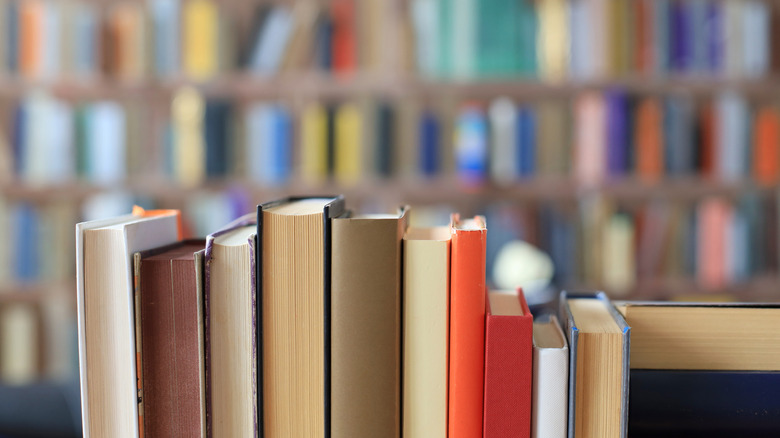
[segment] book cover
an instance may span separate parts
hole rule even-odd
[[[573,165],[577,179],[587,185],[595,185],[603,179],[606,173],[608,147],[617,146],[607,142],[607,110],[605,100],[601,94],[594,92],[590,92],[581,95],[576,99],[574,108],[575,126],[575,138],[573,160]]]
[[[328,145],[328,127],[326,110],[321,103],[310,103],[303,110],[301,114],[301,134],[300,169],[301,177],[306,181],[310,183],[323,182],[327,177],[329,172]]]
[[[456,125],[455,140],[455,155],[458,178],[465,186],[475,186],[484,182],[486,176],[488,164],[488,129],[485,114],[482,108],[474,104],[470,104],[463,107],[460,111]]]
[[[355,72],[358,67],[358,41],[356,27],[356,11],[355,0],[334,0],[331,4],[331,15],[333,20],[332,43],[332,69],[335,74],[349,74]]]
[[[181,48],[180,35],[180,15],[181,11],[180,0],[151,0],[150,5],[150,14],[151,26],[154,37],[154,71],[158,76],[167,77],[177,74],[180,69],[180,52]]]
[[[182,37],[183,53],[183,62],[184,72],[190,77],[196,80],[204,80],[216,74],[218,69],[219,12],[216,4],[211,0],[191,0],[184,3],[182,10],[182,21],[183,33]]]
[[[774,107],[766,107],[759,110],[755,116],[753,132],[753,174],[756,181],[761,185],[770,186],[776,183],[780,175],[780,111]]]
[[[489,109],[490,129],[490,174],[492,181],[498,184],[509,184],[516,179],[516,165],[518,161],[516,144],[517,130],[517,109],[512,101],[506,98],[500,98],[493,101]]]
[[[520,437],[530,437],[532,386],[533,344],[533,319],[521,288],[513,293],[491,292],[487,296],[485,332],[485,367],[483,437],[487,438]]]
[[[639,104],[636,111],[636,126],[634,139],[636,163],[635,167],[637,173],[641,179],[647,182],[657,182],[664,176],[664,153],[663,118],[663,108],[657,98],[645,98]]]
[[[440,137],[440,122],[434,113],[429,110],[425,110],[420,117],[418,129],[419,155],[419,166],[421,174],[426,177],[432,177],[438,174],[441,162],[440,151],[441,138]]]
[[[210,178],[218,178],[227,176],[231,170],[231,164],[233,159],[232,148],[232,128],[231,124],[232,110],[232,103],[226,100],[207,100],[203,114],[203,136],[206,152],[205,157],[206,175]]]
[[[457,214],[452,216],[451,227],[452,238],[451,269],[450,335],[448,434],[450,438],[470,438],[481,435],[483,430],[484,361],[486,288],[486,275],[485,266],[487,230],[484,217],[478,216],[473,219],[462,221]]]
[[[363,175],[364,154],[367,153],[364,140],[365,133],[364,120],[365,115],[363,109],[356,103],[344,103],[339,106],[335,113],[334,128],[333,172],[337,181],[343,184],[350,185],[357,184]]]
[[[537,128],[537,118],[533,107],[527,105],[519,106],[517,113],[516,144],[517,151],[516,174],[521,177],[530,177],[536,172]]]
[[[407,227],[409,209],[403,206],[396,214],[355,215],[332,220],[331,335],[331,435],[336,436],[401,437],[401,395],[402,295],[402,240]]]

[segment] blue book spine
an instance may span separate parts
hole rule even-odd
[[[169,76],[175,74],[179,69],[178,62],[180,49],[179,48],[179,0],[154,0],[151,6],[151,12],[155,36],[154,59],[157,74],[161,76]]]
[[[488,154],[488,132],[485,114],[479,107],[469,106],[464,108],[458,118],[456,137],[455,157],[457,173],[461,182],[467,185],[478,185],[484,182],[487,170]]]
[[[23,103],[19,103],[15,109],[13,129],[13,135],[12,146],[14,157],[14,170],[16,175],[19,176],[22,174],[25,164],[23,158],[24,154],[26,125],[26,111]]]
[[[289,180],[291,169],[292,131],[292,121],[289,112],[284,108],[280,106],[274,106],[271,112],[271,124],[270,128],[271,140],[271,147],[273,155],[272,163],[273,167],[269,173],[271,176],[269,183],[276,185],[283,185]]]
[[[532,108],[528,107],[518,107],[517,122],[518,126],[516,139],[517,143],[517,174],[521,177],[529,177],[533,176],[535,167],[536,137],[536,125],[535,114]]]
[[[204,119],[205,123],[205,132],[204,136],[206,145],[206,172],[209,177],[222,177],[227,174],[231,157],[230,150],[231,141],[230,136],[230,103],[221,101],[212,101],[206,103],[205,115]]]
[[[670,64],[669,60],[670,54],[670,13],[669,0],[654,0],[651,4],[653,5],[654,29],[653,33],[655,37],[654,45],[655,55],[655,70],[656,74],[666,74],[670,69]]]
[[[18,72],[18,57],[19,35],[19,11],[17,1],[11,1],[7,3],[6,17],[6,21],[5,25],[7,33],[5,41],[6,47],[6,61],[9,72],[14,73]]]
[[[419,151],[420,169],[423,176],[428,177],[434,177],[438,173],[440,161],[439,153],[440,141],[440,132],[439,123],[435,115],[428,111],[424,111],[420,120],[418,133]]]
[[[325,10],[318,21],[316,33],[317,37],[315,41],[315,54],[317,67],[324,71],[332,71],[332,40],[334,27],[332,19],[328,13]]]
[[[38,217],[37,213],[33,207],[26,203],[20,203],[15,208],[13,213],[14,217],[13,232],[15,256],[16,257],[15,276],[20,283],[28,283],[33,282],[38,279],[39,253]]]
[[[718,2],[708,1],[706,8],[706,28],[707,50],[707,64],[708,70],[712,73],[720,72],[723,68],[723,54],[724,48],[723,31],[724,27],[722,11],[722,5]]]
[[[671,9],[671,24],[670,51],[672,58],[674,71],[679,73],[688,72],[692,67],[693,42],[692,37],[691,15],[688,9],[688,2],[673,2]]]

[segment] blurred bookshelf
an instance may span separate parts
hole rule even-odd
[[[555,266],[554,287],[603,289],[617,298],[776,301],[780,275],[780,3],[768,0],[725,1],[711,0],[468,0],[255,0],[0,0],[0,228],[8,237],[0,242],[0,312],[15,312],[12,323],[25,328],[35,350],[21,355],[19,364],[3,365],[14,350],[0,342],[0,380],[21,382],[42,377],[63,379],[76,374],[73,224],[78,221],[128,212],[133,202],[148,207],[182,208],[191,235],[205,235],[262,201],[290,194],[344,193],[352,208],[379,212],[405,202],[414,205],[418,224],[441,218],[441,210],[486,214],[489,226],[488,273],[506,241],[526,240],[549,254]],[[23,361],[33,364],[34,373],[4,371],[24,369]]]

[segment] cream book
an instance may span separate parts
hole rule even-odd
[[[403,388],[403,436],[409,438],[443,437],[447,436],[448,382],[448,342],[449,326],[450,270],[451,230],[449,226],[432,228],[410,228],[404,238],[404,263]]]
[[[77,301],[82,419],[84,437],[139,437],[134,308],[133,271],[133,253],[173,243],[179,239],[179,213],[175,211],[147,212],[140,211],[136,214],[110,219],[80,223],[76,225]]]
[[[568,370],[569,352],[568,345],[557,318],[553,315],[546,321],[534,322],[533,327],[533,392],[532,397],[531,436],[539,438],[566,438],[567,434],[568,408]]]
[[[333,437],[374,437],[399,438],[401,434],[401,418],[402,254],[402,240],[407,227],[409,208],[402,208],[393,214],[371,214],[333,219],[333,232],[331,292],[331,358],[331,432]]]

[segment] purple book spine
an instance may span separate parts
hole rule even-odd
[[[628,152],[628,124],[627,103],[625,94],[621,91],[613,90],[606,94],[607,104],[607,168],[609,176],[621,176],[625,174],[627,170]]]
[[[723,44],[723,24],[721,7],[718,2],[707,2],[706,21],[707,55],[707,64],[708,70],[712,73],[718,73],[722,68]]]

